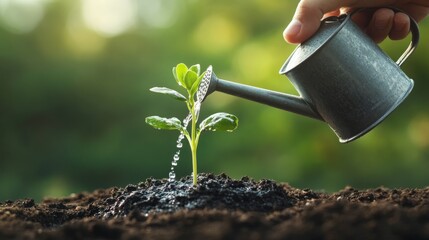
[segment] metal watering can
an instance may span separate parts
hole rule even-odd
[[[419,32],[417,23],[411,18],[411,25],[412,41],[408,48],[396,63],[379,48],[351,19],[354,13],[323,19],[320,28],[316,34],[310,39],[298,46],[280,69],[280,74],[285,74],[301,96],[296,96],[240,84],[220,79],[210,70],[209,82],[206,83],[206,92],[205,96],[217,91],[254,101],[326,122],[337,135],[341,143],[353,141],[366,133],[383,121],[408,95],[412,90],[414,83],[400,68],[401,64],[408,58],[418,44]]]

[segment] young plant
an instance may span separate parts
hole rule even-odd
[[[188,68],[185,64],[181,63],[173,68],[173,74],[177,84],[185,89],[187,93],[187,97],[176,91],[165,87],[154,87],[149,90],[153,92],[167,95],[177,100],[185,102],[189,112],[190,120],[190,133],[187,128],[188,121],[183,122],[176,118],[165,118],[157,116],[151,116],[146,118],[146,123],[157,129],[168,130],[178,130],[185,136],[189,143],[192,155],[193,177],[193,185],[197,185],[197,150],[200,136],[203,131],[215,131],[219,130],[231,132],[237,128],[238,124],[238,118],[231,114],[222,112],[213,114],[205,119],[197,126],[201,103],[202,99],[196,97],[200,84],[204,77],[205,73],[200,73],[200,67],[199,63]]]

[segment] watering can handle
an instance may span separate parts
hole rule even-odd
[[[409,16],[410,20],[410,31],[412,35],[411,43],[410,43],[408,47],[405,51],[400,57],[397,61],[398,66],[401,66],[409,56],[413,53],[419,42],[420,37],[420,33],[419,28],[417,23],[413,18],[403,11],[399,9],[394,7],[389,6],[384,8],[386,8],[392,9],[395,12],[400,12],[405,14]],[[357,9],[348,14],[350,18],[351,17],[358,12],[360,12],[364,10],[371,10],[372,8],[368,9],[363,8],[361,9]]]

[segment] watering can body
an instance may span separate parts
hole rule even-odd
[[[363,135],[382,121],[406,98],[413,88],[413,81],[399,68],[406,57],[401,58],[399,62],[395,62],[387,55],[351,21],[351,17],[347,17],[342,22],[341,19],[325,20],[320,29],[316,38],[311,39],[297,48],[280,70],[280,74],[285,74],[306,102],[334,131],[342,142],[349,142]],[[405,53],[409,55],[410,49]],[[413,42],[414,48],[417,42]],[[418,34],[414,32],[414,37]]]
[[[343,143],[352,141],[365,134],[386,118],[407,96],[413,88],[413,82],[399,67],[413,51],[418,43],[419,33],[417,23],[412,20],[411,29],[413,37],[410,46],[396,63],[388,56],[352,22],[351,14],[338,17],[331,17],[321,21],[321,26],[317,33],[311,38],[297,47],[281,68],[280,73],[285,74],[297,90],[300,96],[296,96],[252,87],[219,79],[213,74],[208,93],[219,91],[262,103],[321,120],[327,123]]]

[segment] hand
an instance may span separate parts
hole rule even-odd
[[[380,8],[374,11],[370,12],[363,11],[358,13],[353,16],[353,20],[377,43],[382,41],[388,36],[394,40],[404,39],[408,34],[410,30],[410,20],[407,14],[417,21],[423,20],[429,13],[429,0],[336,0],[301,0],[296,10],[294,17],[289,25],[285,30],[283,34],[286,41],[290,43],[300,43],[306,40],[316,32],[320,25],[320,20],[325,17],[329,16],[338,15],[349,12],[357,8],[370,8],[386,6],[390,6],[398,8],[407,13],[396,13],[392,10],[388,8]]]

